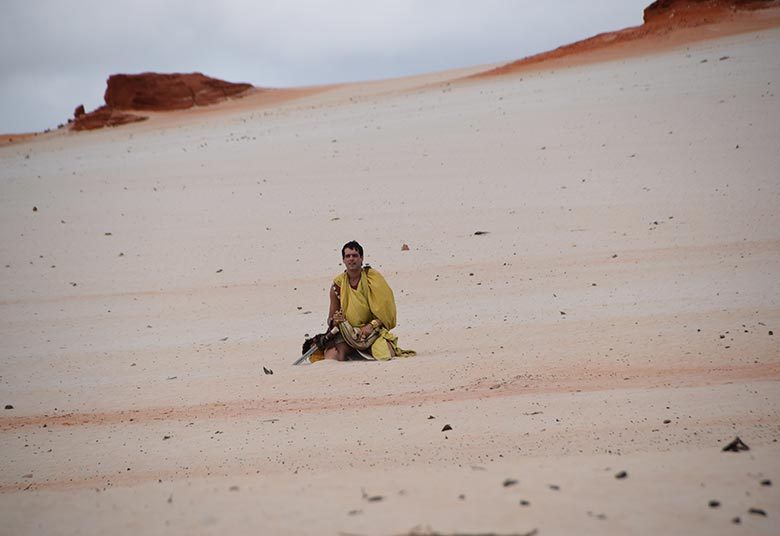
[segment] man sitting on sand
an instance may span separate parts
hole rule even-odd
[[[393,293],[384,278],[379,272],[367,265],[363,267],[363,248],[357,241],[350,241],[342,247],[342,258],[346,270],[334,278],[330,291],[330,304],[328,318],[329,328],[341,324],[339,334],[325,350],[324,358],[343,361],[356,350],[365,356],[380,360],[387,360],[397,356],[406,357],[416,355],[414,351],[400,349],[397,344],[397,338],[389,330],[396,326],[396,308]],[[354,328],[354,332],[345,328],[345,320]]]

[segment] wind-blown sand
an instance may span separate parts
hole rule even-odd
[[[398,80],[249,96],[212,109],[156,115],[144,123],[86,133],[55,133],[0,148],[0,405],[13,405],[0,415],[0,534],[431,534],[776,534],[780,512],[780,126],[780,29],[766,29],[693,44],[656,54],[572,67],[462,80],[486,67]],[[340,271],[339,247],[354,237],[366,246],[366,261],[383,272],[397,293],[400,346],[418,350],[418,357],[384,363],[322,363],[292,368],[305,334],[323,329],[330,278]],[[751,448],[744,453],[721,452],[737,435]]]

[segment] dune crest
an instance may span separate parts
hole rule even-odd
[[[612,51],[617,58],[631,51],[618,47],[625,45],[634,48],[633,52],[642,54],[667,45],[677,45],[714,37],[780,25],[780,15],[776,12],[780,5],[777,0],[657,0],[644,9],[642,25],[599,34],[589,38],[562,46],[552,50],[529,56],[473,76],[478,77],[508,74],[555,60],[572,60],[575,55],[579,61],[589,54],[594,54],[594,59],[613,59],[605,52]],[[695,28],[723,24],[718,32],[704,34],[695,32]],[[757,10],[767,10],[767,15],[759,19],[750,16]]]
[[[79,106],[72,125],[72,130],[88,130],[146,120],[146,116],[130,113],[130,111],[167,111],[188,109],[197,106],[205,106],[217,103],[231,97],[240,95],[251,89],[253,85],[246,83],[233,83],[206,76],[201,73],[154,73],[149,72],[137,74],[113,74],[108,79],[104,99],[106,104],[89,113],[78,113],[84,109]]]

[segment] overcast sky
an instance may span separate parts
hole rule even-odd
[[[605,31],[641,24],[643,9],[651,0],[225,0],[211,2],[195,0],[0,0],[0,133],[37,131],[65,122],[79,103],[91,110],[102,104],[106,78],[113,73],[164,72],[199,72],[233,82],[248,82],[258,86],[282,87],[394,77],[517,59]]]

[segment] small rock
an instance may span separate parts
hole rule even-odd
[[[10,404],[6,404],[4,409],[7,410],[15,409],[14,408],[14,406]]]
[[[32,210],[33,212],[37,212],[38,210],[37,206],[34,206]]]
[[[401,251],[409,251],[410,248],[409,248],[408,244],[406,244],[404,243],[401,248]]]
[[[623,479],[627,478],[628,474],[627,472],[623,470],[615,474],[615,478],[618,479]]]
[[[710,500],[708,504],[709,507],[712,508],[719,508],[720,506],[720,502],[716,500]]]
[[[167,440],[171,438],[172,437],[168,435],[164,435],[166,436],[163,436],[163,440]]]
[[[223,272],[223,268],[222,270],[221,268],[217,270],[216,273],[221,273]]]
[[[746,451],[750,449],[738,436],[734,440],[724,447],[723,447],[722,451],[727,452],[725,451],[735,452]]]
[[[449,424],[445,424],[441,431],[443,432],[446,431],[452,430],[452,428]]]
[[[768,333],[769,336],[773,336],[773,331],[771,330],[769,330]]]
[[[762,509],[756,508],[750,508],[747,512],[754,515],[758,515],[766,517],[767,516],[766,512]]]
[[[429,420],[434,419],[435,419],[435,416],[431,415],[429,415],[427,419]]]
[[[515,479],[508,478],[503,481],[503,487],[507,487],[512,486],[517,484],[519,482]]]
[[[239,486],[235,485],[231,486],[230,485],[229,491],[239,491]]]
[[[760,484],[763,486],[771,486],[772,484],[771,480],[767,479],[763,480],[762,480]]]
[[[671,420],[667,419],[666,418],[663,422],[663,424],[670,424],[671,422]]]
[[[263,372],[267,375],[272,375],[273,373],[274,372],[270,369],[263,366]]]
[[[557,491],[561,489],[560,488],[558,485],[552,484],[553,485],[549,485],[549,489]]]
[[[475,231],[474,234],[476,236],[485,235],[490,233],[487,231]]]
[[[739,516],[732,518],[732,523],[735,524],[741,524],[741,520]]]
[[[530,506],[530,502],[527,500],[520,500],[519,503],[522,506]]]

